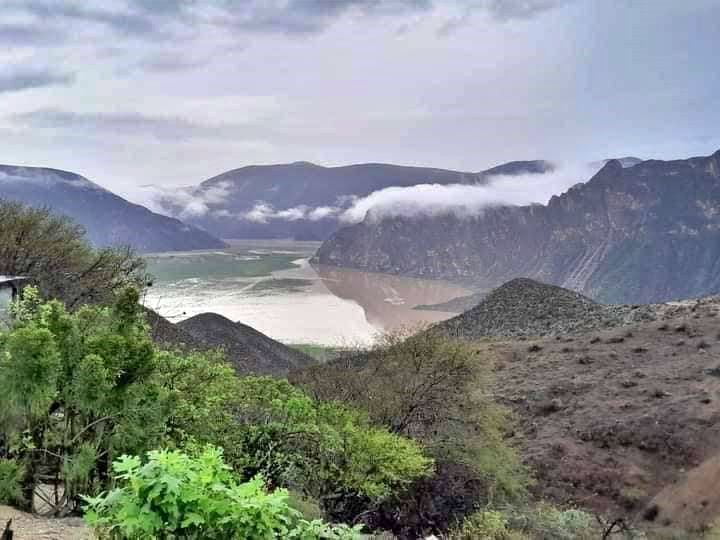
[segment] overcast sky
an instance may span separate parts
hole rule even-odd
[[[514,159],[588,160],[625,155],[666,158],[708,154],[720,148],[720,0],[117,0],[1,0],[0,13],[0,163],[47,166],[74,171],[123,194],[140,184],[192,185],[226,170],[250,164],[305,160],[330,165],[372,161],[433,166],[474,171]]]

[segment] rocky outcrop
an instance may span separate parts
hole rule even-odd
[[[548,204],[517,207],[492,207],[471,218],[454,216],[374,219],[371,215],[362,223],[339,230],[319,250],[316,259],[319,263],[410,276],[451,280],[471,284],[478,289],[491,289],[515,277],[527,277],[573,289],[600,301],[615,303],[649,303],[712,294],[720,289],[720,151],[711,156],[672,161],[649,160],[624,168],[618,160],[611,160],[590,180],[552,198]]]
[[[653,306],[637,306],[600,304],[574,291],[524,278],[517,278],[492,291],[476,306],[458,316],[439,323],[436,328],[454,337],[473,340],[486,337],[551,336],[573,334],[611,328],[636,322],[654,320],[656,316]]]

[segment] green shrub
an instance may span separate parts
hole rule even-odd
[[[581,510],[575,509],[560,509],[548,504],[542,504],[524,512],[512,512],[509,519],[509,525],[512,529],[521,531],[527,534],[530,538],[542,540],[570,540],[595,539],[598,535],[596,521],[593,516]]]
[[[340,403],[322,403],[284,381],[259,377],[240,378],[219,354],[158,351],[151,341],[139,307],[137,291],[126,290],[111,307],[87,306],[70,312],[58,301],[42,302],[36,290],[29,288],[17,307],[13,329],[0,335],[0,456],[16,459],[27,467],[22,480],[22,499],[28,504],[33,500],[39,471],[59,477],[62,487],[49,503],[56,514],[77,510],[80,493],[92,494],[108,488],[110,463],[122,454],[141,455],[154,448],[200,449],[208,444],[223,448],[229,465],[246,480],[260,473],[273,486],[291,488],[318,501],[333,518],[349,520],[372,505],[400,492],[433,467],[418,443],[372,424],[365,413]]]
[[[489,510],[484,510],[471,515],[466,518],[460,528],[452,532],[449,536],[449,540],[475,540],[479,539],[492,540],[520,540],[525,537],[519,533],[511,531],[508,527],[508,519],[506,515],[499,511]]]
[[[38,287],[44,297],[60,299],[72,309],[82,304],[112,301],[115,294],[129,285],[140,288],[147,282],[144,258],[135,255],[131,248],[120,247],[93,248],[88,240],[82,227],[67,217],[58,215],[49,208],[33,208],[20,203],[0,199],[0,274],[29,277]]]
[[[516,504],[525,498],[531,479],[517,452],[508,442],[514,421],[508,411],[493,401],[491,383],[493,369],[491,352],[482,353],[476,346],[448,338],[432,331],[424,331],[414,335],[401,332],[388,334],[371,349],[293,374],[294,380],[319,400],[336,400],[368,412],[371,422],[396,434],[420,442],[435,462],[435,472],[428,477],[421,477],[403,495],[387,500],[372,518],[373,523],[404,537],[419,537],[446,529],[481,506]]]
[[[239,433],[235,436],[241,456],[237,468],[248,478],[260,473],[275,485],[290,487],[314,498],[332,518],[344,520],[351,519],[371,506],[402,492],[416,480],[431,473],[433,462],[426,456],[418,443],[372,424],[364,412],[340,403],[317,401],[286,381],[263,377],[244,377],[240,381],[235,399],[235,416],[239,421]]]
[[[541,504],[535,507],[525,509],[509,507],[504,510],[483,510],[466,517],[462,524],[449,533],[449,540],[472,540],[477,539],[502,540],[594,540],[600,537],[601,533],[591,515],[576,509],[559,509],[548,504]]]
[[[190,540],[230,540],[234,539],[261,540],[279,538],[305,540],[326,539],[351,540],[360,538],[360,529],[326,524],[320,520],[308,521],[289,505],[287,492],[281,489],[268,493],[260,476],[242,484],[236,482],[229,466],[224,464],[221,450],[209,447],[195,458],[178,451],[149,451],[147,462],[143,464],[139,458],[124,456],[113,464],[119,488],[96,497],[86,497],[85,519],[101,539],[134,540],[180,538]]]
[[[17,504],[23,501],[23,497],[21,483],[24,472],[23,467],[14,460],[4,459],[0,459],[0,504]]]

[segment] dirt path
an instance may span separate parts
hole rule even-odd
[[[92,537],[81,519],[77,518],[53,519],[44,519],[21,512],[9,507],[0,505],[0,533],[3,529],[8,520],[12,520],[12,529],[14,533],[14,540],[91,540]]]

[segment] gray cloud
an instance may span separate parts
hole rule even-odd
[[[0,23],[0,44],[8,46],[46,45],[53,44],[58,44],[66,40],[66,34],[58,29],[42,27],[34,24],[8,23]]]
[[[5,161],[76,170],[116,190],[141,184],[190,185],[224,171],[249,164],[300,161],[332,165],[374,161],[478,171],[504,161],[531,158],[588,162],[614,155],[672,158],[712,153],[720,144],[711,127],[720,123],[720,71],[711,69],[719,45],[719,0],[611,2],[598,0],[121,0],[1,0],[0,5],[0,66],[23,64],[37,69],[0,68],[0,120]],[[13,91],[52,85],[44,91]],[[270,215],[294,209],[277,208]]]
[[[238,31],[292,34],[311,34],[321,32],[339,18],[350,13],[366,16],[395,16],[427,12],[441,5],[454,5],[469,12],[484,11],[501,20],[531,17],[573,0],[330,0],[218,0],[214,2],[198,3],[191,0],[130,0],[122,6],[112,9],[70,0],[61,1],[43,0],[8,0],[0,11],[10,9],[36,17],[45,27],[47,34],[43,40],[36,30],[26,30],[25,41],[36,36],[36,44],[51,43],[53,32],[58,39],[60,35],[51,25],[58,23],[76,22],[80,24],[101,24],[117,33],[137,37],[153,38],[170,36],[163,30],[173,24],[192,28],[202,25],[222,27]],[[449,20],[445,25],[446,30],[461,22],[461,18]],[[23,28],[7,28],[22,38]]]
[[[15,92],[29,89],[61,85],[69,85],[75,79],[72,74],[55,71],[36,68],[18,67],[11,67],[4,69],[0,69],[0,93],[4,93]]]
[[[107,135],[115,133],[123,135],[134,134],[139,136],[148,135],[158,139],[183,140],[195,137],[226,137],[228,127],[217,128],[192,122],[178,117],[170,117],[152,116],[136,113],[82,113],[58,109],[39,109],[31,112],[14,114],[10,117],[16,124],[28,127],[44,129],[58,129],[70,131],[99,132]]]
[[[500,20],[521,19],[525,19],[534,17],[544,12],[572,2],[573,0],[479,0],[480,8],[486,9],[495,17]]]
[[[210,59],[206,56],[200,58],[196,58],[184,54],[179,50],[174,51],[162,51],[148,55],[139,61],[135,66],[141,69],[154,72],[176,72],[194,69],[205,65]]]
[[[104,25],[121,33],[128,34],[142,35],[146,36],[156,34],[158,29],[155,20],[133,9],[113,10],[92,7],[87,3],[68,2],[64,1],[32,0],[24,0],[20,2],[10,0],[5,6],[35,16],[45,24],[51,24],[57,21],[75,21],[83,23],[96,23]]]

